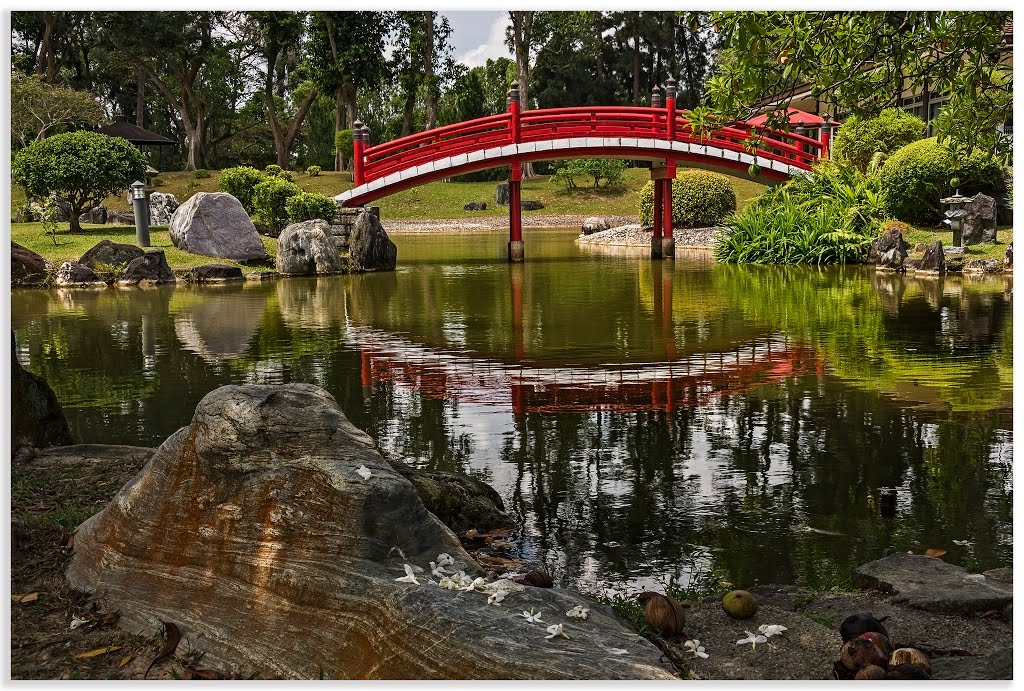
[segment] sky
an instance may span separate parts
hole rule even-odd
[[[461,62],[471,68],[484,65],[488,59],[501,57],[512,58],[512,54],[504,44],[505,31],[509,21],[507,11],[448,11],[443,13],[449,20],[452,30],[450,39],[453,45],[453,56],[456,61]]]

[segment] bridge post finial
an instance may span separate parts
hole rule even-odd
[[[511,86],[509,93],[509,97],[511,101],[520,101],[520,85],[518,80],[513,80]]]
[[[369,127],[365,124],[363,124],[361,129],[362,135],[362,141],[364,146],[370,146],[370,131]]]
[[[651,108],[662,108],[661,95],[659,86],[655,85],[652,89],[651,98]]]
[[[670,75],[666,82],[666,100],[671,99],[675,99],[677,91],[676,86],[676,80]]]

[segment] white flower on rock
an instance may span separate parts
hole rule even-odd
[[[460,588],[460,584],[455,580],[448,576],[443,576],[438,584],[442,588],[450,590],[457,590]]]
[[[77,617],[73,617],[73,618],[70,624],[70,629],[75,629],[86,624],[90,621],[86,619],[81,619]]]
[[[527,622],[532,623],[543,623],[541,619],[542,611],[535,613],[532,606],[529,611],[523,611],[520,616],[526,618]]]
[[[507,593],[503,590],[499,590],[488,596],[487,603],[491,605],[500,606],[500,604],[505,598]]]
[[[589,609],[580,605],[578,605],[565,612],[567,616],[576,619],[584,620],[588,619],[590,613]]]
[[[739,645],[748,643],[752,644],[752,649],[756,649],[756,644],[767,642],[767,636],[755,634],[749,631],[745,631],[748,637],[736,641],[736,645]]]
[[[404,564],[404,568],[407,576],[396,578],[395,581],[400,582],[404,582],[413,584],[420,585],[420,584],[416,577],[413,567],[408,564]]]
[[[688,640],[684,642],[684,647],[686,648],[686,652],[693,655],[693,656],[705,659],[709,657],[708,653],[705,651],[705,647],[701,645],[698,639]]]
[[[364,481],[368,480],[373,474],[365,465],[361,465],[356,471]]]
[[[483,588],[486,584],[486,580],[482,577],[478,577],[460,589],[464,591],[483,590]]]
[[[555,624],[547,627],[546,629],[549,635],[545,636],[546,639],[552,639],[559,636],[567,639],[571,638],[564,632],[562,624]]]
[[[443,568],[444,567],[439,566],[434,562],[430,562],[430,566],[431,574],[439,578],[444,577],[450,573]]]
[[[787,627],[780,625],[764,624],[759,626],[759,632],[768,638],[776,635],[780,635],[784,632],[788,630]]]
[[[437,558],[437,564],[438,568],[445,568],[443,567],[454,565],[454,560],[449,554],[445,553],[440,553]]]

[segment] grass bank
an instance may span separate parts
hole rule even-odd
[[[979,259],[996,259],[1002,261],[1005,256],[1007,245],[1013,242],[1013,226],[1000,226],[997,230],[997,242],[968,246],[965,251],[965,261],[971,261]],[[909,256],[913,258],[919,258],[923,255],[923,251],[914,250],[918,244],[930,244],[937,239],[942,241],[945,248],[952,244],[952,231],[947,229],[938,229],[919,227],[913,227],[913,230],[905,235],[905,239],[910,245]]]
[[[65,228],[56,232],[56,242],[43,232],[41,224],[37,223],[11,224],[11,240],[40,254],[56,266],[66,261],[76,261],[88,250],[102,240],[109,238],[112,242],[135,245],[135,227],[107,225],[83,225],[83,232],[73,233]],[[166,227],[152,227],[150,231],[151,248],[163,250],[171,269],[182,269],[212,263],[219,263],[243,267],[244,271],[274,269],[276,250],[276,239],[264,236],[260,237],[269,255],[268,260],[243,264],[234,261],[193,254],[179,249],[172,244]]]
[[[382,198],[376,202],[384,218],[403,219],[445,219],[484,216],[508,216],[507,208],[493,205],[496,182],[461,183],[436,181]],[[633,215],[638,213],[638,192],[650,178],[647,169],[626,169],[621,186],[610,189],[579,188],[570,193],[562,185],[544,177],[525,180],[522,187],[522,199],[542,201],[546,208],[530,214]],[[162,173],[157,178],[156,191],[174,194],[181,203],[197,192],[218,192],[217,181],[220,171],[210,171],[210,178],[194,179],[191,172]],[[317,178],[294,173],[294,182],[305,191],[316,192],[332,196],[351,189],[351,173],[323,172]],[[761,193],[765,186],[744,179],[731,178],[740,208]],[[130,207],[125,196],[111,196],[103,201],[108,209],[127,211]],[[12,211],[16,211],[26,200],[21,187],[11,185]],[[488,210],[468,213],[462,209],[468,202],[488,202]]]

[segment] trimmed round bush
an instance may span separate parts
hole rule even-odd
[[[950,181],[957,178],[960,192],[968,196],[981,192],[994,196],[999,200],[1002,196],[1002,172],[998,162],[977,151],[965,158],[959,157],[933,137],[914,142],[893,153],[882,166],[879,175],[888,213],[900,220],[917,225],[934,225],[942,219],[939,199],[953,192]]]
[[[307,168],[307,174],[311,177],[318,177],[322,171],[321,167],[316,165],[312,165]]]
[[[264,171],[267,175],[274,176],[278,176],[282,172],[282,168],[275,164],[271,164],[265,167]]]
[[[256,186],[253,193],[253,204],[257,220],[269,229],[276,232],[282,230],[290,219],[287,209],[287,203],[290,198],[302,193],[301,189],[294,183],[279,177],[270,177],[265,179]]]
[[[680,170],[672,184],[672,209],[673,227],[688,228],[716,226],[737,208],[736,196],[729,180],[725,175],[697,169]],[[649,181],[641,190],[639,197],[639,213],[641,224],[650,226],[653,222],[654,190],[653,181]]]
[[[250,216],[256,212],[253,204],[253,196],[255,187],[268,177],[260,171],[248,166],[240,166],[223,170],[218,179],[218,186],[220,190],[228,193],[237,198]]]
[[[209,170],[205,169],[197,169],[192,172],[192,178],[195,180],[211,178],[211,174]]]
[[[70,216],[70,228],[75,231],[81,231],[79,216],[99,204],[106,196],[118,194],[129,187],[133,181],[144,181],[147,167],[143,154],[125,139],[87,131],[79,131],[52,136],[33,143],[15,154],[12,164],[13,181],[24,188],[29,199],[56,196],[68,209]]]
[[[876,118],[865,118],[855,115],[850,116],[839,128],[832,145],[833,158],[849,161],[861,172],[865,172],[876,153],[888,155],[913,142],[920,140],[924,134],[926,125],[922,120],[899,108],[890,108],[882,111]]]
[[[334,199],[326,195],[318,193],[302,192],[287,199],[285,203],[286,212],[291,222],[298,222],[310,220],[321,219],[330,223],[337,213],[337,204]]]

